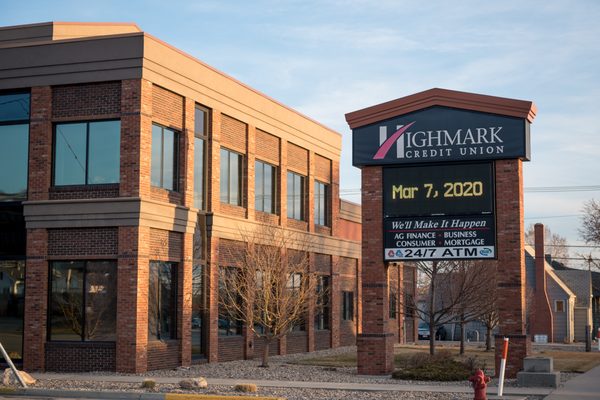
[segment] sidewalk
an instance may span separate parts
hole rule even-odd
[[[600,399],[600,366],[597,366],[589,371],[566,382],[564,386],[553,391],[545,400],[583,400]]]
[[[470,387],[463,385],[442,385],[377,384],[357,383],[323,382],[293,381],[265,380],[231,379],[206,378],[209,385],[233,386],[240,383],[253,383],[260,387],[297,388],[316,389],[343,390],[358,391],[423,392],[450,393],[474,393]],[[141,383],[146,377],[135,375],[114,375],[82,374],[36,373],[31,373],[35,379],[46,379],[72,381],[96,381],[122,383]],[[536,388],[504,387],[504,399],[520,399],[532,395],[547,395],[553,390],[548,388]],[[178,377],[151,377],[159,384],[176,384],[182,379]],[[497,388],[491,385],[488,389],[488,399],[496,399]]]

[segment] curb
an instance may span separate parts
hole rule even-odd
[[[53,389],[14,389],[12,390],[4,390],[0,391],[0,395],[4,395],[30,397],[50,397],[73,398],[79,398],[115,400],[237,400],[247,398],[251,398],[254,400],[285,400],[284,398],[276,397],[236,395],[227,395],[193,394],[173,393],[137,393],[123,392],[101,391],[51,390]]]

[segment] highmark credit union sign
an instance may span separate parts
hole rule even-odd
[[[387,167],[383,169],[384,227],[384,257],[385,261],[404,260],[464,259],[484,259],[495,258],[494,178],[493,166],[491,162],[459,163],[439,165],[431,164],[419,166]]]
[[[529,122],[521,118],[435,106],[369,125],[353,129],[353,166],[421,163],[426,162],[448,162],[473,160],[510,159],[519,158],[528,161],[530,156],[529,135]]]

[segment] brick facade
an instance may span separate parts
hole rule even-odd
[[[270,101],[278,112],[271,115],[256,111],[272,108],[249,104],[239,107],[218,101],[197,85],[193,90],[151,74],[118,73],[116,79],[109,68],[87,83],[81,78],[67,75],[31,86],[30,136],[28,175],[26,285],[23,358],[25,369],[73,372],[101,370],[128,373],[142,373],[148,370],[190,365],[192,361],[192,272],[195,260],[194,229],[200,229],[205,248],[201,261],[206,272],[206,304],[202,310],[204,346],[202,356],[209,362],[261,357],[264,343],[246,328],[240,337],[218,337],[218,269],[222,266],[239,266],[244,251],[239,232],[244,227],[266,224],[312,236],[311,271],[330,277],[330,330],[315,330],[313,297],[307,317],[305,330],[291,333],[270,346],[270,354],[296,353],[353,344],[360,327],[360,283],[359,236],[343,232],[346,222],[340,221],[339,178],[339,160],[341,141],[336,133],[253,91],[254,101]],[[48,341],[49,274],[51,261],[115,260],[117,265],[116,338],[114,342]],[[57,123],[95,121],[105,119],[120,120],[120,153],[119,182],[110,184],[54,186],[52,181],[54,128]],[[167,340],[151,340],[148,333],[149,315],[150,261],[168,261],[177,265],[177,336]],[[151,183],[153,123],[178,132],[176,191],[153,187]],[[208,110],[209,125],[205,145],[205,200],[202,211],[194,209],[194,134],[195,106],[202,103]],[[226,148],[242,154],[241,207],[220,202],[220,148]],[[255,211],[255,160],[261,160],[276,166],[274,214]],[[302,199],[306,215],[302,221],[287,218],[287,171],[297,172],[306,178]],[[314,180],[329,184],[327,226],[314,226]],[[354,320],[340,318],[342,291],[354,292]],[[202,223],[211,212],[215,220],[212,233]],[[50,213],[34,222],[28,211],[45,212]],[[247,101],[248,97],[241,95],[224,100],[238,102]],[[52,212],[62,206],[61,213]]]

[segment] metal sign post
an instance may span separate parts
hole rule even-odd
[[[14,365],[12,361],[6,352],[4,348],[0,342],[0,350],[4,358],[7,362],[15,375],[17,379],[22,386],[22,387],[27,388],[27,386],[20,375],[18,371]]]

